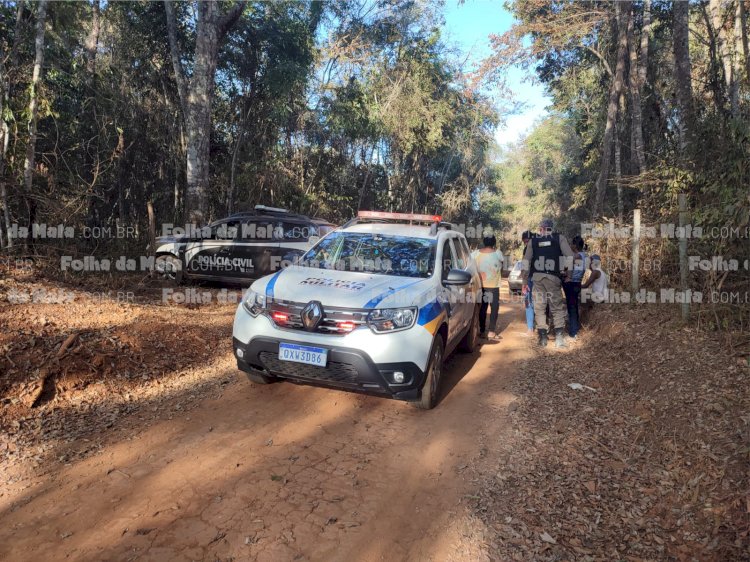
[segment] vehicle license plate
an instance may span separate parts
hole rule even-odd
[[[323,348],[298,345],[286,343],[280,343],[278,356],[280,360],[300,363],[318,366],[325,366],[327,361],[327,350]]]

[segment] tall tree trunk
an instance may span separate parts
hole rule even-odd
[[[363,202],[367,202],[367,193],[369,180],[371,173],[372,167],[372,162],[375,151],[375,145],[373,145],[370,152],[370,155],[364,159],[365,161],[366,171],[365,176],[362,187],[360,190],[357,208],[358,211],[361,210]],[[363,145],[363,153],[367,150]]]
[[[85,42],[86,58],[86,69],[89,80],[92,78],[95,72],[96,56],[98,45],[100,30],[100,0],[93,0],[92,9],[92,23],[90,31]]]
[[[10,139],[10,127],[5,117],[10,111],[6,108],[10,102],[11,88],[11,76],[5,68],[4,61],[0,60],[0,198],[3,208],[3,219],[8,247],[13,247],[13,240],[9,235],[11,224],[9,201],[5,176],[5,165]],[[16,69],[18,65],[18,46],[20,41],[22,18],[24,2],[22,0],[17,3],[16,17],[13,40],[8,58],[10,64],[9,68]]]
[[[206,2],[198,1],[196,9],[196,38],[192,74],[188,80],[185,75],[177,42],[176,19],[172,0],[164,0],[171,57],[176,78],[187,140],[186,155],[186,205],[190,220],[197,223],[205,222],[208,212],[209,166],[211,122],[211,108],[219,47],[221,41],[228,30],[236,21],[244,8],[245,1],[237,2],[226,14],[220,14],[218,4],[211,1]]]
[[[724,80],[727,94],[730,100],[730,104],[733,116],[738,108],[738,99],[733,87],[734,79],[731,48],[731,44],[728,38],[725,23],[725,15],[721,0],[709,0],[709,9],[711,14],[714,31],[724,71]]]
[[[732,75],[732,83],[730,89],[730,97],[732,114],[735,119],[740,118],[740,107],[739,103],[740,97],[740,88],[743,44],[742,41],[742,6],[743,0],[735,0],[735,13],[733,34],[734,44],[733,70]]]
[[[182,154],[182,151],[176,148],[174,152],[174,174],[173,197],[173,222],[178,223],[182,217],[181,192],[181,181],[180,183],[182,163],[184,162],[184,158]]]
[[[644,4],[643,26],[641,38],[641,55],[640,67],[634,35],[634,6],[631,10],[628,19],[628,44],[630,64],[629,81],[631,100],[631,147],[638,174],[644,173],[646,169],[641,98],[641,90],[643,86],[641,79],[642,75],[645,83],[645,72],[641,72],[647,63],[648,45],[648,37],[650,22],[650,1],[646,0]]]
[[[100,0],[93,0],[91,26],[85,42],[86,66],[85,85],[86,105],[91,104],[89,114],[93,117],[83,129],[89,137],[89,143],[96,146],[96,156],[92,157],[92,150],[88,149],[83,152],[83,177],[88,184],[88,203],[87,218],[90,226],[97,226],[95,217],[96,213],[94,207],[97,203],[95,187],[98,175],[96,170],[99,162],[98,139],[98,131],[96,131],[97,99],[95,90],[96,68],[96,56],[98,47],[100,30]]]
[[[243,107],[242,112],[242,117],[238,126],[239,128],[232,156],[230,167],[230,179],[226,202],[228,214],[232,214],[233,210],[235,189],[235,179],[237,159],[239,154],[245,132],[246,122],[250,111],[245,112]]]
[[[28,111],[29,119],[28,126],[29,136],[25,156],[23,177],[26,197],[30,212],[29,221],[33,221],[34,205],[31,201],[33,173],[35,166],[35,154],[37,135],[38,107],[38,89],[41,77],[44,54],[47,0],[39,0],[35,36],[35,55],[30,92]]]
[[[625,96],[623,90],[620,95],[614,142],[615,168],[615,178],[617,199],[618,221],[622,224],[624,213],[624,207],[622,179],[621,132],[623,128],[623,123],[626,109],[625,106]]]
[[[744,0],[738,0],[740,16],[741,35],[743,56],[744,56],[746,79],[750,86],[750,48],[748,44],[748,30],[746,10],[744,4]]]
[[[638,78],[639,78],[639,88],[642,90],[646,83],[647,78],[648,62],[650,36],[652,31],[651,14],[651,0],[644,0],[643,8],[642,29],[640,47],[640,62]]]
[[[172,0],[164,0],[168,37],[170,49],[170,54],[173,66],[175,80],[177,87],[178,95],[183,122],[187,120],[187,82],[182,65],[180,51],[177,41],[177,32],[176,17]]]
[[[10,130],[4,118],[5,112],[5,83],[8,79],[5,74],[3,61],[0,60],[0,100],[0,202],[3,207],[4,223],[0,230],[0,248],[4,248],[6,245],[4,233],[8,233],[7,246],[12,248],[13,242],[10,234],[10,221],[7,192],[4,175],[5,161],[5,157],[9,144]]]
[[[596,217],[601,213],[606,193],[607,182],[609,176],[614,137],[616,132],[616,124],[620,95],[622,91],[626,59],[628,49],[627,42],[627,24],[623,14],[628,14],[632,2],[615,2],[618,45],[615,71],[610,88],[605,130],[602,144],[600,172],[596,182],[596,186],[593,213]]]
[[[188,210],[194,214],[190,219],[199,222],[205,220],[208,209],[209,165],[211,121],[211,110],[215,72],[217,64],[219,41],[218,32],[215,23],[218,6],[213,2],[200,2],[198,6],[196,29],[196,43],[193,74],[188,92],[187,145],[187,191],[186,195]]]
[[[714,104],[718,113],[723,115],[726,111],[724,105],[724,93],[722,83],[721,72],[718,61],[716,36],[708,13],[706,3],[701,3],[701,11],[706,28],[709,42],[709,59],[708,66],[709,84],[711,88]]]
[[[691,78],[691,65],[689,49],[689,3],[685,1],[674,1],[673,6],[673,48],[675,63],[674,67],[676,87],[676,93],[679,116],[680,148],[684,158],[686,149],[692,144],[693,124],[692,91]]]

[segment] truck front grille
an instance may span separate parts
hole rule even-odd
[[[353,309],[339,307],[323,306],[323,318],[313,332],[334,335],[344,335],[365,324],[369,310]],[[301,317],[302,310],[308,304],[274,299],[268,303],[269,315],[273,322],[279,327],[296,330],[305,330]]]
[[[258,355],[265,368],[273,374],[284,377],[305,380],[329,382],[353,387],[358,386],[358,379],[356,367],[348,363],[329,361],[325,367],[315,366],[280,360],[277,353],[267,351],[263,351]]]

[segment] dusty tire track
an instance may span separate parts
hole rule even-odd
[[[99,455],[62,468],[23,494],[6,494],[1,503],[0,558],[10,560],[70,559],[75,560],[412,560],[479,559],[483,554],[464,497],[473,488],[466,467],[480,463],[486,452],[508,430],[503,417],[513,398],[505,389],[514,375],[514,363],[529,354],[528,341],[519,335],[524,330],[518,307],[502,306],[501,322],[515,319],[502,330],[499,343],[485,345],[477,355],[453,355],[445,374],[447,391],[438,409],[423,413],[404,403],[311,387],[278,384],[265,387],[252,385],[241,375],[217,398],[207,398],[189,411],[165,412],[162,420],[148,427],[135,415],[124,421],[130,437],[107,444]],[[211,366],[221,378],[234,372],[231,356],[221,356]]]

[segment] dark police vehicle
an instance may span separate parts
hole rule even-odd
[[[324,236],[337,227],[324,220],[290,212],[284,209],[257,205],[252,212],[237,213],[202,228],[187,227],[171,230],[170,235],[157,238],[155,257],[155,270],[157,274],[178,283],[191,279],[241,283],[246,280],[254,280],[280,269],[283,263],[290,262],[307,251]]]

